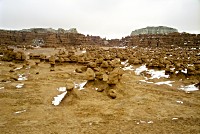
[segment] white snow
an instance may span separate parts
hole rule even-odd
[[[149,69],[145,66],[147,65],[143,65],[141,66],[135,70],[135,74],[138,75],[140,75],[141,72],[146,71]]]
[[[148,79],[156,79],[154,78],[160,79],[161,77],[164,78],[169,78],[169,75],[165,75],[165,70],[159,70],[157,71],[153,69],[147,70],[149,69],[145,66],[147,65],[143,65],[141,66],[135,70],[135,74],[138,75],[140,75],[141,72],[146,71],[148,75],[149,74],[152,76]]]
[[[186,66],[194,66],[194,64],[189,64]]]
[[[132,49],[138,48],[137,47],[137,46],[133,46]]]
[[[126,66],[128,62],[128,60],[125,61],[120,63],[123,65]]]
[[[0,90],[4,89],[4,87],[0,87]]]
[[[165,81],[163,82],[158,82],[154,84],[158,85],[162,85],[165,84],[172,87],[172,84],[170,84],[176,81]]]
[[[191,84],[193,85],[183,86],[180,87],[182,88],[178,88],[182,90],[183,90],[187,92],[195,91],[199,90],[196,86],[195,88],[195,84]]]
[[[73,88],[79,88],[79,90],[85,89],[84,88],[84,87],[87,83],[87,81],[85,81],[81,83],[74,83],[75,87]]]
[[[23,75],[25,74],[19,74],[18,82],[19,81],[28,80],[26,76]]]
[[[23,83],[22,84],[18,84],[17,83],[16,88],[21,88],[25,85]]]
[[[183,101],[175,101],[178,103],[183,104]]]
[[[181,70],[181,72],[187,74],[187,69],[183,70]]]
[[[171,71],[174,71],[176,69],[174,68],[170,68]]]
[[[84,82],[79,84],[79,90],[85,89],[84,88],[84,87],[87,83],[87,81]]]
[[[179,119],[175,117],[173,118],[172,119],[172,120],[176,120]]]
[[[81,53],[86,53],[86,50],[82,50],[84,51],[81,51]]]
[[[54,97],[54,101],[53,99],[52,104],[56,106],[60,104],[60,103],[63,99],[67,93],[67,91],[63,92],[62,94],[58,95],[56,96],[58,97]]]
[[[140,82],[144,82],[149,84],[153,84],[153,82],[151,82],[144,80],[139,80]]]
[[[27,111],[25,110],[21,110],[23,111],[18,111],[14,113],[17,114],[22,113]]]
[[[175,74],[178,74],[179,72],[180,71],[175,71]]]
[[[153,123],[153,121],[149,121],[146,123],[151,124]]]
[[[149,69],[147,73],[151,75],[151,78],[148,79],[156,79],[154,78],[160,79],[161,77],[164,78],[169,78],[169,75],[165,75],[165,70],[158,71],[151,69],[150,71]]]
[[[18,67],[14,69],[15,71],[18,70],[22,69],[24,67]]]
[[[65,92],[66,91],[66,87],[60,87],[56,89],[60,92]]]
[[[122,68],[124,70],[132,70],[130,71],[134,70],[132,65]]]

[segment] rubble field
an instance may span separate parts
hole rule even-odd
[[[2,48],[0,52],[0,103],[1,107],[0,114],[0,133],[5,133],[14,134],[18,133],[35,134],[58,134],[62,133],[79,134],[83,133],[88,134],[104,134],[108,133],[117,134],[148,133],[168,133],[177,134],[200,133],[200,49],[175,47],[171,48],[156,48],[133,46],[135,47],[111,47],[89,46],[69,47],[58,48],[34,48],[30,49],[18,48]]]

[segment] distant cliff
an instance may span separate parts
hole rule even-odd
[[[82,34],[77,32],[76,28],[72,28],[68,30],[63,30],[65,29],[60,28],[57,30],[50,28],[29,28],[31,29],[15,30],[1,30],[0,28],[0,46],[31,46],[29,45],[36,46],[58,46],[77,45],[104,45],[104,40],[102,39],[98,36],[86,36]]]
[[[157,27],[149,27],[138,29],[137,29],[134,31],[132,31],[131,36],[135,35],[144,34],[165,34],[177,32],[179,31],[177,29],[164,26],[159,26]]]

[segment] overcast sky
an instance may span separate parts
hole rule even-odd
[[[200,0],[0,0],[0,29],[23,29],[37,27],[52,28],[56,29],[59,28],[68,29],[73,28],[77,28],[78,32],[85,34],[98,35],[102,37],[113,38],[120,38],[124,36],[130,35],[131,31],[148,26],[167,26],[171,27],[176,28],[181,32],[200,33]]]

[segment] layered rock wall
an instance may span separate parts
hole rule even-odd
[[[164,26],[159,26],[157,27],[149,27],[138,29],[134,31],[132,31],[131,36],[135,35],[144,34],[167,34],[177,32],[179,31],[177,29]]]
[[[166,35],[160,34],[153,34],[149,35],[147,34],[131,36],[126,36],[128,37],[121,39],[124,41],[122,41],[125,45],[126,46],[133,46],[150,47],[187,47],[196,48],[200,48],[200,34],[196,34],[180,33],[171,33]]]
[[[77,45],[104,45],[104,41],[99,37],[98,38],[95,36],[86,36],[82,34],[78,33],[76,29],[65,30],[60,28],[61,29],[56,30],[49,28],[50,29],[38,28],[35,28],[31,29],[26,29],[18,31],[2,30],[0,30],[0,42],[1,46],[46,46],[50,47],[51,46],[58,46]]]

